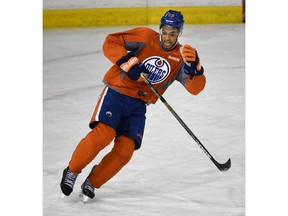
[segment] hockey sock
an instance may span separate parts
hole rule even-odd
[[[96,157],[99,152],[112,142],[112,141],[115,137],[115,130],[109,126],[105,124],[100,122],[88,133],[86,137],[82,139],[74,151],[72,155],[71,159],[69,163],[69,169],[73,172],[77,174],[79,174],[82,170],[84,168]]]
[[[113,149],[108,153],[91,173],[90,172],[89,178],[95,188],[99,188],[109,180],[116,174],[129,162],[133,154],[135,146],[134,142],[132,139],[125,136],[121,136],[115,139],[115,143]]]

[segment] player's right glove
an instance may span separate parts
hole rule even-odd
[[[200,59],[198,56],[198,54],[195,48],[191,47],[191,46],[186,44],[180,48],[180,53],[185,63],[184,68],[184,72],[187,74],[194,75],[199,76],[197,75],[202,75],[204,72],[204,68],[202,67],[200,63]]]
[[[128,77],[133,80],[138,80],[140,76],[140,73],[143,72],[149,74],[149,72],[143,63],[139,61],[139,60],[135,55],[133,52],[129,52],[126,56],[122,57],[121,59],[116,62],[116,65],[120,67],[124,72],[126,72]]]

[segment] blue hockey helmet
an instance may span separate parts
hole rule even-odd
[[[161,19],[160,30],[162,27],[163,26],[167,26],[177,28],[181,31],[182,31],[184,23],[184,21],[182,13],[180,11],[170,10],[168,11],[167,11]]]

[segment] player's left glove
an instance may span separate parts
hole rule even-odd
[[[116,62],[116,65],[120,67],[123,71],[127,73],[128,77],[133,80],[138,80],[140,76],[140,73],[143,72],[149,74],[149,72],[143,63],[139,61],[139,60],[135,55],[133,52],[129,52],[126,56],[122,57],[121,59]]]
[[[200,59],[198,56],[198,54],[195,48],[191,47],[191,46],[186,44],[180,48],[180,52],[184,62],[185,62],[184,68],[184,72],[187,74],[194,75],[196,76],[201,75],[204,73],[204,69],[201,65],[200,63]]]

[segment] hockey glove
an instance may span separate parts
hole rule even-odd
[[[138,61],[138,59],[133,52],[129,52],[126,56],[122,57],[121,59],[116,62],[116,65],[120,67],[127,75],[130,79],[134,80],[138,80],[140,76],[140,73],[143,72],[148,74],[149,72],[143,63]]]
[[[197,75],[202,75],[204,72],[204,68],[201,66],[199,56],[198,58],[198,54],[195,48],[194,48],[189,45],[185,45],[180,48],[180,53],[185,63],[184,68],[184,72],[187,74],[194,75],[199,76]]]

